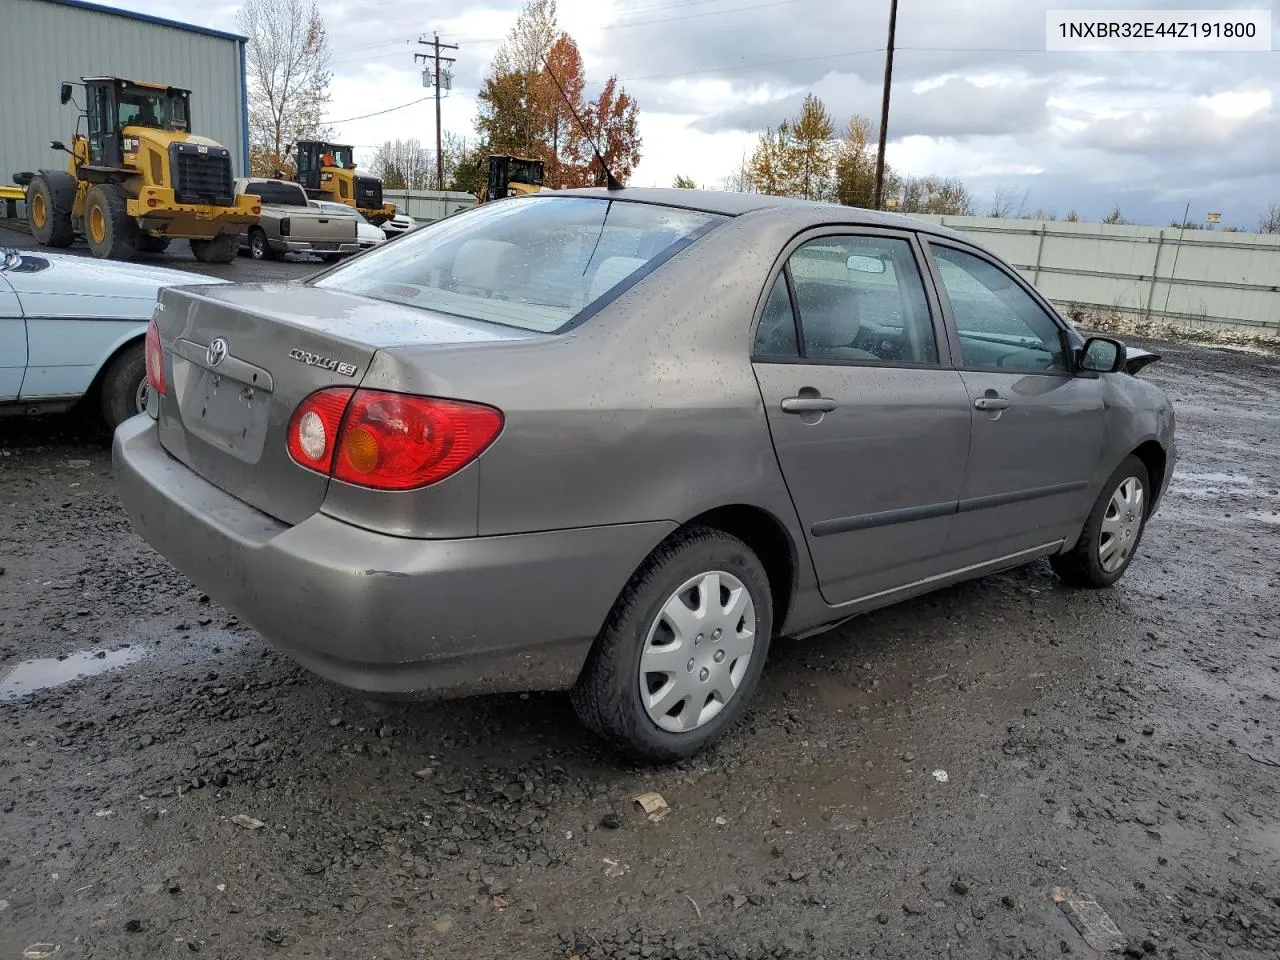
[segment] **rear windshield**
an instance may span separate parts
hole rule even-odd
[[[543,196],[500,201],[433,223],[332,271],[315,281],[315,285],[377,299],[540,332],[555,332],[570,325],[588,309],[605,301],[616,289],[651,270],[726,217],[718,215],[648,204],[592,198]]]
[[[308,206],[308,201],[306,195],[302,188],[296,184],[274,181],[250,181],[245,188],[243,193],[258,196],[265,204],[289,206]]]

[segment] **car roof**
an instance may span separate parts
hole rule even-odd
[[[829,222],[924,232],[964,241],[975,246],[972,240],[955,231],[932,222],[905,215],[871,210],[865,208],[768,195],[724,191],[671,188],[626,188],[611,191],[604,188],[590,188],[543,191],[539,195],[592,197],[677,207],[733,217],[760,211],[773,211],[793,219],[798,229]]]

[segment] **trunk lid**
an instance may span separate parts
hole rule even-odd
[[[159,405],[159,439],[169,453],[216,486],[286,524],[297,523],[318,511],[327,491],[329,478],[296,464],[287,453],[286,440],[290,418],[302,399],[326,386],[359,387],[377,350],[405,346],[454,346],[535,337],[539,335],[293,283],[247,285],[222,285],[162,291],[156,317],[161,336],[168,388]]]

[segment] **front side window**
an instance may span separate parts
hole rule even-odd
[[[982,258],[952,247],[930,244],[945,291],[951,305],[965,366],[1022,372],[1067,372],[1069,368],[1060,327],[1015,281],[1009,274]]]
[[[791,254],[788,265],[793,281],[802,334],[803,356],[815,360],[926,364],[937,364],[938,353],[923,282],[908,240],[897,238],[873,236],[830,236],[808,241]]]
[[[594,198],[536,197],[489,203],[422,228],[366,256],[342,266],[315,281],[315,285],[381,300],[541,332],[556,332],[633,277],[647,272],[726,218],[714,214],[641,203]]]

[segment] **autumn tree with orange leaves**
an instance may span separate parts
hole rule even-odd
[[[529,0],[493,61],[480,92],[476,129],[483,143],[479,150],[491,153],[507,153],[544,160],[545,182],[549,187],[571,187],[604,184],[604,174],[595,160],[590,142],[574,118],[574,110],[600,148],[600,152],[618,180],[624,183],[640,160],[641,139],[638,130],[638,106],[612,76],[595,99],[585,100],[586,81],[580,51],[572,38],[558,27],[555,0]],[[547,72],[544,60],[555,76]]]

